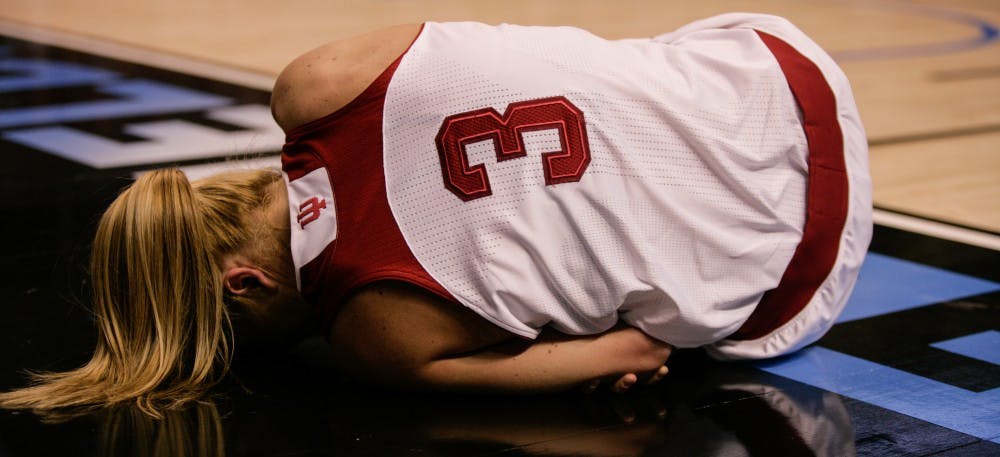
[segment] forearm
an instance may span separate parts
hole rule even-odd
[[[669,345],[650,338],[636,328],[621,326],[599,335],[571,337],[553,332],[545,333],[535,342],[519,340],[462,306],[451,303],[404,284],[386,282],[374,284],[356,293],[339,312],[330,333],[330,339],[336,361],[348,373],[359,378],[394,387],[445,390],[532,392],[560,390],[607,377],[654,372],[663,365],[670,353]]]
[[[519,346],[509,344],[461,356],[436,359],[423,366],[417,377],[429,387],[438,389],[505,392],[537,392],[565,390],[591,380],[631,373],[654,371],[663,365],[670,353],[670,346],[652,339],[633,328],[619,328],[600,335],[573,337],[558,335],[546,335],[533,342],[520,342]]]

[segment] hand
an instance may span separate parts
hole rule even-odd
[[[667,366],[663,365],[656,370],[649,372],[637,374],[633,373],[626,373],[616,381],[611,387],[612,392],[619,393],[624,393],[641,380],[646,385],[652,385],[657,383],[665,377],[669,371]]]
[[[615,393],[624,393],[638,383],[649,385],[657,383],[665,377],[669,371],[665,364],[673,349],[670,345],[650,337],[641,331],[633,327],[620,325],[601,336],[625,344],[621,346],[629,349],[627,360],[643,361],[641,365],[633,366],[626,366],[622,373],[603,377],[589,381],[582,386],[582,390],[587,393],[593,392],[603,385],[607,385],[609,390]]]
[[[668,366],[664,365],[656,370],[650,372],[636,373],[626,373],[617,378],[612,377],[592,380],[580,387],[584,393],[591,393],[595,391],[603,385],[608,385],[609,390],[618,394],[625,393],[632,387],[640,382],[645,385],[653,385],[657,383],[661,380],[669,373]]]

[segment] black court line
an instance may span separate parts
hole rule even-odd
[[[1000,66],[989,66],[985,67],[975,67],[938,71],[931,73],[931,80],[937,82],[947,82],[962,81],[980,79],[996,78],[1000,77]]]
[[[870,251],[983,279],[1000,283],[1000,251],[990,249],[892,227],[875,224]]]
[[[869,147],[876,147],[899,144],[919,142],[988,134],[1000,132],[1000,124],[983,125],[951,129],[900,135],[877,138],[869,138],[868,143]]]

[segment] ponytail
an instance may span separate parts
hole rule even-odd
[[[0,395],[0,408],[29,409],[41,414],[69,410],[83,413],[107,406],[132,402],[143,412],[159,418],[163,408],[172,409],[201,398],[227,373],[232,352],[231,320],[224,299],[219,262],[222,256],[248,245],[249,228],[260,223],[251,220],[268,202],[268,186],[281,180],[275,171],[248,171],[231,173],[193,186],[179,170],[159,170],[145,174],[115,200],[101,218],[92,248],[90,272],[94,289],[94,310],[100,335],[92,359],[82,367],[68,372],[32,374],[35,385]]]

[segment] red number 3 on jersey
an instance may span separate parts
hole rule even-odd
[[[466,145],[492,139],[498,162],[526,156],[523,137],[523,132],[558,129],[562,150],[545,153],[541,155],[546,185],[579,181],[589,165],[591,158],[583,112],[563,96],[511,103],[502,116],[493,107],[456,114],[445,118],[436,138],[445,185],[452,192],[464,201],[468,201],[492,195],[492,190],[484,164],[470,165],[466,151]]]

